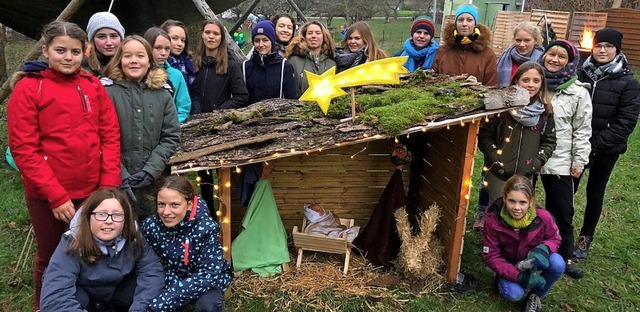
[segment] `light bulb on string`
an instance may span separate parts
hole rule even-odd
[[[219,190],[219,188],[218,184],[214,184],[214,190],[217,190],[215,191]]]
[[[219,210],[217,211],[216,212],[216,216],[220,217],[222,214],[223,213]]]
[[[489,119],[487,114],[485,117],[485,122],[489,122]]]
[[[235,170],[237,174],[238,172],[238,174],[242,172],[241,168],[238,166],[237,165]]]
[[[395,143],[399,143],[399,141],[397,137],[394,137],[394,141]]]
[[[225,182],[225,185],[224,185],[226,188],[230,188],[231,184],[230,181]]]
[[[496,151],[497,155],[502,155],[502,151],[503,150],[499,149]]]
[[[198,177],[197,175],[196,180],[198,183],[201,182],[202,179],[199,175]]]
[[[482,183],[484,187],[486,187],[490,184],[486,181],[482,181],[484,182]]]

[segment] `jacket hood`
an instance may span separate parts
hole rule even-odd
[[[309,49],[304,38],[300,37],[295,37],[289,45],[287,49],[286,58],[293,55],[305,58],[309,55]],[[335,56],[335,52],[331,50],[331,52],[327,47],[327,45],[323,43],[320,55],[320,59],[322,60],[327,57],[334,58]]]
[[[164,69],[160,68],[154,68],[150,69],[147,75],[143,81],[146,86],[150,89],[157,90],[162,89],[168,80],[168,75]],[[125,80],[125,76],[120,68],[116,68],[113,73],[108,77],[115,81],[121,81]]]
[[[95,241],[97,242],[100,249],[103,255],[109,255],[109,247],[115,246],[118,252],[122,250],[126,242],[122,234],[115,239],[115,240],[110,243],[113,245],[106,246],[105,242],[101,241],[94,237]],[[82,213],[83,207],[80,207],[76,212],[69,224],[69,230],[64,233],[65,236],[70,237],[74,239],[77,237],[77,233],[80,220],[79,220]],[[137,227],[137,221],[136,223],[136,229]]]
[[[454,35],[455,23],[446,25],[443,31],[444,42],[444,46],[455,48],[466,49],[472,49],[477,52],[480,52],[490,46],[491,40],[491,30],[486,26],[482,24],[477,24],[476,27],[480,30],[480,35],[478,39],[472,43],[468,45],[464,45],[456,43]]]
[[[277,49],[272,51],[272,53],[265,55],[260,55],[255,49],[251,56],[251,60],[260,65],[267,64],[279,64],[281,63],[283,58],[279,53]]]

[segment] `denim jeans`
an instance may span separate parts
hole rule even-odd
[[[549,268],[541,273],[541,275],[546,281],[545,287],[541,289],[534,289],[534,293],[540,297],[545,297],[555,283],[562,275],[565,269],[565,260],[557,253],[550,254],[550,264]],[[519,283],[500,278],[498,282],[498,292],[509,301],[514,302],[518,301],[524,297],[526,290]]]

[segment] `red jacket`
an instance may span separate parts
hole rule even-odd
[[[17,83],[8,103],[7,113],[8,135],[10,149],[22,176],[22,181],[27,195],[48,201],[51,209],[57,207],[69,200],[86,198],[90,193],[99,187],[112,187],[120,185],[120,130],[115,108],[98,79],[80,70],[72,75],[65,75],[50,68],[35,73],[30,73]]]
[[[539,244],[544,244],[549,247],[550,253],[554,253],[558,250],[561,240],[557,226],[551,214],[546,210],[539,207],[536,210],[537,216],[528,227],[517,232],[509,225],[504,222],[499,214],[502,206],[502,199],[498,199],[489,209],[485,222],[482,242],[483,244],[482,256],[485,263],[500,277],[517,283],[518,269],[514,266],[517,262],[526,258],[529,251]]]

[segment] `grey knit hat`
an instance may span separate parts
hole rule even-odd
[[[103,28],[109,28],[115,30],[120,36],[122,40],[124,37],[125,31],[123,27],[117,17],[113,14],[109,12],[98,12],[91,16],[88,22],[86,31],[87,31],[88,38],[91,42],[94,36],[97,31]]]

